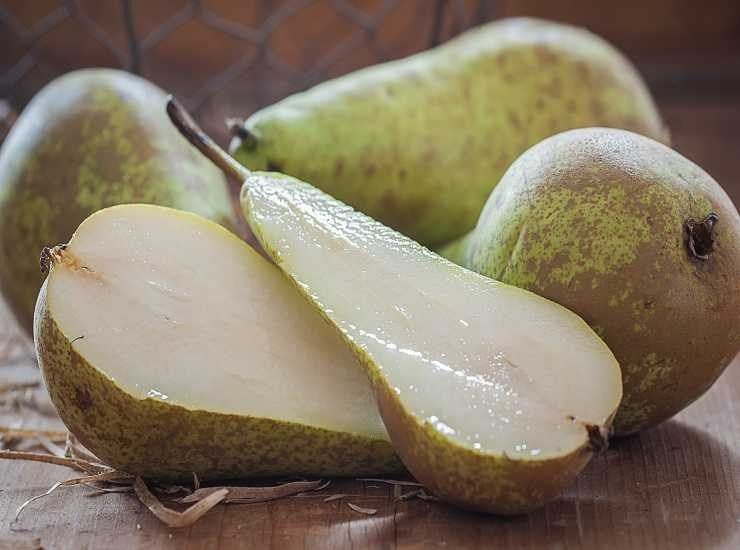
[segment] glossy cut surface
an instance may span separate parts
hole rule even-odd
[[[272,265],[232,234],[195,216],[163,208],[129,205],[105,210],[85,221],[64,252],[69,262],[56,265],[48,285],[49,302],[59,326],[71,337],[83,336],[73,345],[87,360],[134,397],[155,399],[186,407],[224,413],[259,416],[381,437],[386,434],[373,402],[371,390],[351,353]]]
[[[120,470],[154,479],[189,480],[194,472],[202,479],[243,479],[256,477],[392,475],[402,469],[382,423],[366,375],[337,333],[312,309],[277,268],[228,231],[196,215],[156,206],[128,205],[104,209],[85,220],[66,248],[56,247],[49,255],[52,270],[40,294],[35,317],[35,340],[39,361],[50,396],[68,429],[102,460]]]
[[[375,382],[389,386],[417,422],[429,425],[445,438],[466,449],[534,460],[559,456],[581,447],[588,438],[587,425],[604,426],[620,400],[620,374],[611,352],[579,317],[558,305],[533,294],[487,279],[450,263],[411,240],[357,212],[305,183],[272,174],[253,174],[245,183],[242,199],[249,221],[268,251],[305,294],[340,331],[369,366]]]

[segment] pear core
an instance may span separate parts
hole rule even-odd
[[[135,398],[155,400],[192,409],[243,416],[268,418],[388,440],[366,377],[347,347],[273,266],[229,232],[194,215],[154,206],[130,205],[103,210],[86,219],[67,246],[54,249],[51,272],[47,285],[47,306],[56,323],[80,355],[116,385]]]

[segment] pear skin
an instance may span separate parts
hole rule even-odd
[[[669,137],[648,90],[630,62],[606,41],[583,29],[544,20],[517,18],[493,22],[469,31],[436,48],[410,57],[363,69],[289,97],[248,117],[243,126],[236,126],[232,152],[241,163],[253,170],[278,171],[311,183],[327,193],[425,245],[434,247],[471,231],[491,191],[512,162],[529,147],[551,135],[574,127],[601,126],[624,128],[667,142]]]
[[[621,364],[625,395],[614,422],[615,433],[625,435],[650,427],[676,414],[707,391],[740,350],[740,220],[735,206],[716,181],[697,165],[657,141],[626,131],[595,128],[569,131],[550,138],[531,148],[514,163],[491,195],[474,231],[440,251],[456,263],[503,282],[528,289],[563,305],[581,315],[608,344]]]

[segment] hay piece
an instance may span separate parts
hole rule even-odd
[[[377,509],[361,507],[352,503],[347,503],[348,507],[357,512],[362,514],[369,515],[373,515],[377,513]]]
[[[61,442],[65,441],[69,432],[45,430],[21,429],[10,428],[2,426],[0,426],[0,438],[9,439],[19,439],[36,438],[41,435],[46,437],[53,442]]]
[[[402,494],[397,497],[396,500],[401,501],[405,501],[414,498],[418,497],[421,493],[422,491],[419,489],[415,490],[413,490]]]
[[[190,526],[219,503],[225,499],[229,492],[227,488],[221,488],[216,490],[194,504],[183,512],[178,512],[165,507],[149,490],[145,482],[140,477],[136,477],[133,486],[136,494],[141,502],[161,521],[171,528],[180,528]]]
[[[66,458],[66,450],[60,447],[55,444],[46,436],[42,434],[38,434],[36,438],[42,447],[48,452],[52,455],[62,458]]]
[[[248,487],[215,487],[201,488],[186,496],[177,501],[181,503],[186,503],[197,502],[208,497],[215,492],[223,490],[228,490],[228,496],[225,500],[225,503],[255,503],[268,501],[295,495],[308,491],[315,491],[325,487],[321,480],[315,481],[304,481],[292,482],[274,486]]]
[[[99,459],[85,448],[79,441],[74,434],[68,431],[66,439],[65,455],[74,458],[86,460],[90,462],[99,462]]]
[[[23,460],[34,461],[64,466],[90,474],[99,474],[113,470],[107,466],[97,463],[90,462],[82,459],[56,456],[47,454],[30,452],[6,450],[0,450],[0,459]]]
[[[31,539],[0,539],[0,550],[43,550],[40,539],[38,538]]]
[[[48,496],[58,488],[64,486],[71,486],[95,482],[125,479],[132,480],[132,476],[118,471],[109,471],[101,473],[62,481],[56,483],[44,493],[35,496],[29,499],[20,505],[16,512],[15,521],[17,521],[23,510],[30,504],[35,501]]]
[[[347,494],[336,494],[328,496],[324,500],[323,498],[323,502],[330,502],[352,496],[353,495]]]
[[[29,389],[34,389],[40,386],[40,380],[36,380],[34,381],[20,382],[4,384],[0,385],[0,395],[7,393],[26,390]]]
[[[359,481],[378,482],[392,485],[409,486],[414,486],[421,487],[423,484],[416,482],[412,481],[400,480],[387,479],[375,478],[358,478]]]

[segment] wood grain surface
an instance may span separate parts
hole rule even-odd
[[[61,488],[49,497],[32,503],[16,522],[13,518],[20,503],[47,490],[54,482],[75,476],[74,472],[55,466],[0,460],[0,548],[96,549],[137,548],[155,549],[348,548],[607,548],[639,550],[648,549],[740,548],[740,361],[736,359],[710,392],[677,417],[652,430],[630,438],[613,441],[609,450],[592,461],[573,487],[543,509],[526,517],[502,518],[466,513],[437,502],[396,499],[393,487],[378,482],[337,480],[321,492],[260,504],[218,506],[192,527],[179,530],[166,528],[130,494],[94,495],[88,487]],[[690,98],[672,99],[661,105],[673,131],[675,146],[716,176],[736,202],[740,202],[740,125],[740,99],[722,97],[698,102]],[[19,334],[0,304],[0,385],[39,379],[30,343]],[[46,414],[49,406],[42,389],[25,393],[21,399],[34,405],[0,409],[0,427],[62,428],[58,420]],[[347,503],[378,510],[375,515],[365,515],[352,510]],[[341,500],[323,502],[331,494],[349,494]]]

